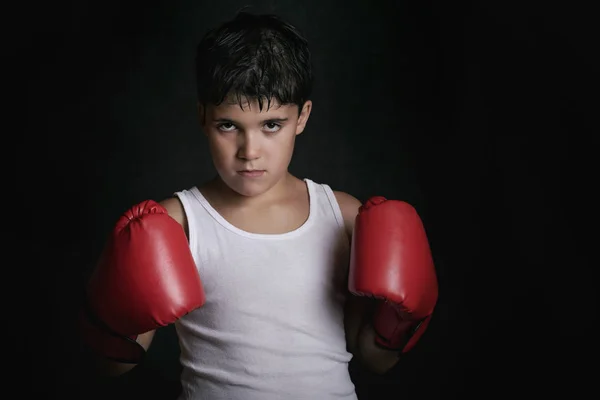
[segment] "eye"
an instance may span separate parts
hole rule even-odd
[[[266,130],[270,133],[273,133],[279,131],[281,128],[281,124],[274,122],[267,122],[265,125]]]
[[[217,124],[217,129],[223,132],[231,132],[235,130],[237,128],[231,123],[226,122],[218,125]]]

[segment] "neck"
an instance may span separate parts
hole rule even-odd
[[[260,206],[277,200],[285,196],[288,191],[287,189],[294,184],[295,177],[288,172],[272,187],[265,192],[259,195],[250,197],[242,195],[228,187],[218,175],[213,178],[209,185],[220,203],[238,207],[249,207]]]

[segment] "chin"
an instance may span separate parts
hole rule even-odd
[[[255,197],[262,194],[268,190],[268,188],[248,187],[248,185],[237,185],[233,186],[233,185],[229,187],[237,193],[245,197]]]
[[[228,179],[222,179],[225,184],[232,190],[240,195],[247,197],[255,197],[260,195],[268,191],[274,186],[273,182],[266,181],[248,182],[243,178],[237,177],[239,176],[235,176]]]

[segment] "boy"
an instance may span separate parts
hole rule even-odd
[[[181,399],[262,399],[357,399],[347,366],[353,355],[375,372],[383,373],[395,365],[401,352],[407,351],[424,331],[437,298],[437,284],[424,231],[414,210],[405,204],[374,197],[363,205],[350,194],[332,191],[329,186],[293,176],[288,170],[296,137],[304,131],[311,112],[312,60],[305,39],[290,25],[273,16],[257,16],[241,13],[233,20],[208,33],[198,46],[197,75],[200,122],[209,145],[217,176],[209,182],[180,192],[158,203],[149,200],[133,207],[119,220],[88,286],[87,315],[82,319],[86,341],[110,362],[112,373],[122,373],[134,367],[151,344],[155,329],[174,322],[181,347],[182,385]]]

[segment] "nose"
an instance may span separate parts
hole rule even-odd
[[[243,160],[247,160],[251,161],[260,158],[260,141],[258,135],[251,132],[245,132],[238,135],[238,148],[237,157]]]

